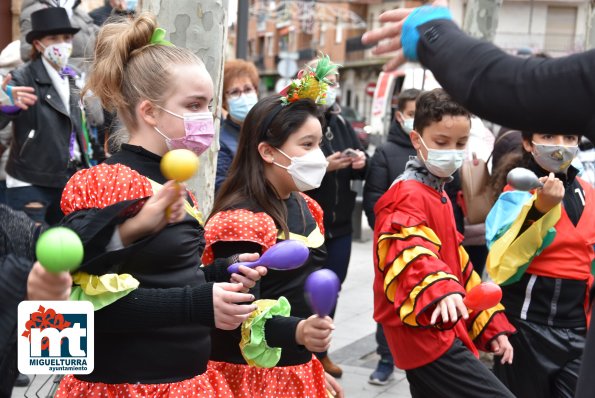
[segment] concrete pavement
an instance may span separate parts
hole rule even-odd
[[[373,276],[371,232],[367,225],[363,225],[362,235],[363,241],[354,241],[349,271],[340,296],[335,319],[336,328],[330,352],[331,359],[343,368],[343,376],[340,380],[348,398],[401,398],[410,397],[408,385],[404,372],[396,369],[393,378],[390,383],[385,386],[374,386],[367,383],[368,378],[375,367],[379,357],[375,352],[376,345],[374,335],[376,327],[372,317],[373,305],[373,298],[372,285]],[[16,398],[29,397],[46,397],[53,380],[45,376],[37,376],[30,388],[15,388],[12,396]]]
[[[376,347],[375,336],[376,325],[373,319],[373,297],[372,284],[374,276],[372,250],[371,232],[365,221],[364,217],[362,229],[362,241],[354,241],[348,274],[340,295],[335,318],[335,330],[329,355],[333,361],[341,366],[344,372],[340,381],[348,398],[401,398],[410,397],[409,388],[404,372],[396,368],[391,382],[385,386],[370,385],[367,381],[375,367],[379,358],[375,351]]]

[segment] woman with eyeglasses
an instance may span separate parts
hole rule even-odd
[[[215,188],[217,192],[224,181],[237,150],[240,130],[246,116],[258,100],[257,90],[259,83],[259,75],[254,63],[238,59],[227,61],[224,67],[223,98],[223,107],[227,114],[226,119],[222,122],[220,134],[220,150],[218,154]]]

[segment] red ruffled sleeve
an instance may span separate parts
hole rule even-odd
[[[101,209],[119,202],[147,197],[152,195],[153,191],[149,180],[137,172],[126,166],[119,164],[110,165],[106,164],[101,164],[91,168],[78,171],[68,182],[63,192],[61,200],[61,208],[65,215],[80,210],[95,208]]]
[[[323,211],[320,205],[312,198],[305,194],[300,192],[301,195],[305,200],[307,204],[308,208],[313,216],[320,230],[323,236],[325,232],[323,221]]]
[[[259,212],[255,213],[245,209],[234,209],[220,212],[211,217],[205,227],[205,234],[206,246],[202,258],[202,264],[211,264],[214,260],[212,245],[218,242],[231,242],[238,241],[253,242],[262,246],[263,253],[269,248],[275,244],[277,239],[277,228],[272,218],[267,214],[263,212]]]
[[[382,224],[379,230],[377,244],[376,265],[384,280],[384,290],[386,299],[393,304],[394,308],[403,323],[413,327],[430,327],[430,315],[435,304],[447,295],[455,293],[463,295],[465,291],[449,266],[440,259],[440,251],[449,249],[441,247],[441,242],[432,229],[428,227],[426,223],[400,211],[395,211],[387,217],[379,220]]]

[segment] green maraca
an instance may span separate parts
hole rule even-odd
[[[65,271],[71,271],[79,267],[83,259],[84,253],[83,245],[78,235],[70,229],[63,227],[54,227],[44,232],[39,238],[36,245],[36,255],[37,259],[46,270],[50,272],[57,273]]]

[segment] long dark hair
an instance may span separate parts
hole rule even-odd
[[[324,123],[319,110],[315,103],[308,99],[299,100],[288,105],[281,106],[280,96],[272,96],[260,100],[247,115],[242,125],[237,151],[225,181],[217,193],[212,211],[209,218],[218,212],[231,209],[249,200],[254,202],[273,218],[276,224],[284,233],[287,238],[289,233],[286,220],[287,216],[287,210],[274,187],[265,177],[264,163],[258,151],[258,145],[262,142],[266,142],[276,148],[282,146],[290,135],[303,126],[309,117],[316,117],[322,124]]]
[[[493,188],[494,200],[497,200],[507,184],[507,174],[514,168],[519,167],[528,168],[530,169],[534,163],[532,154],[526,151],[521,143],[521,151],[512,151],[502,156],[502,157],[497,168],[492,171],[492,175],[490,179],[490,186]],[[531,142],[533,133],[524,131],[522,133],[522,140]]]

